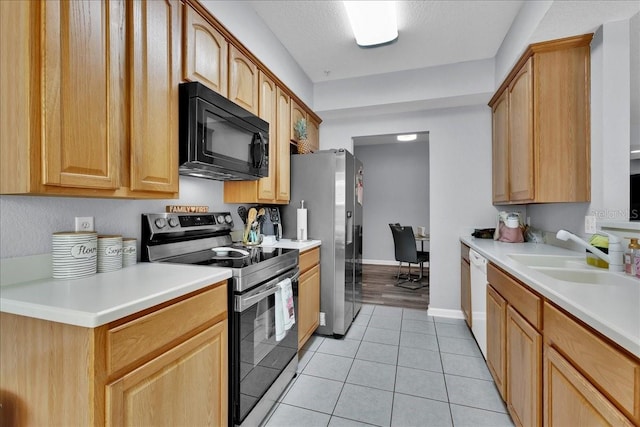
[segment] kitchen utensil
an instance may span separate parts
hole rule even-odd
[[[253,223],[255,222],[257,214],[257,210],[254,207],[250,208],[248,212],[247,219],[245,227],[245,231],[243,237],[243,243],[247,243],[250,241],[249,236],[250,238],[250,233],[252,230]]]
[[[247,210],[245,206],[239,206],[237,211],[240,217],[240,219],[244,222],[242,223],[246,223],[247,219]]]

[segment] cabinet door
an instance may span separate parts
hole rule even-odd
[[[269,123],[269,175],[263,178],[258,181],[258,199],[263,202],[272,202],[276,197],[276,190],[277,176],[279,171],[278,144],[276,127],[277,121],[277,88],[274,82],[263,73],[259,72],[259,116]]]
[[[128,2],[132,24],[130,58],[130,129],[131,133],[130,180],[130,188],[133,190],[178,193],[178,88],[180,72],[179,64],[180,54],[180,9],[178,0],[161,0],[159,1],[138,1]]]
[[[308,135],[308,139],[311,151],[315,152],[319,150],[319,123],[313,118],[310,115],[308,118],[308,124],[307,129]]]
[[[227,389],[228,385],[227,348],[227,321],[224,320],[171,349],[112,383],[106,386],[106,399],[107,425],[112,426],[137,425],[142,426],[174,426],[178,425],[205,426],[219,426],[227,424]]]
[[[42,122],[42,184],[55,186],[106,189],[117,189],[120,185],[120,150],[125,142],[123,117],[124,65],[124,4],[117,0],[101,1],[80,0],[76,1],[52,1],[42,2],[42,44],[41,48],[42,110],[40,115]]]
[[[301,107],[293,100],[291,100],[291,105],[290,112],[291,116],[290,121],[291,119],[290,126],[290,135],[288,139],[298,141],[295,134],[294,127],[297,121],[301,119],[307,119],[307,115],[305,110]],[[307,124],[307,130],[308,128],[308,122]]]
[[[544,426],[556,426],[560,427],[573,425],[578,426],[630,426],[634,424],[629,420],[602,394],[565,359],[553,347],[545,346],[544,353]]]
[[[507,302],[491,286],[487,286],[487,296],[486,300],[487,306],[487,365],[493,377],[497,387],[503,399],[506,400],[506,310]]]
[[[541,373],[542,337],[513,307],[507,306],[506,335],[506,359],[507,370],[506,381],[507,397],[506,401],[513,420],[518,426],[533,427],[541,425]]]
[[[470,269],[470,264],[465,260],[461,258],[461,307],[467,324],[471,328],[472,324],[471,309],[471,292]]]
[[[257,66],[245,55],[231,44],[229,51],[229,99],[251,112],[258,115],[258,83],[259,79]]]
[[[276,201],[279,203],[288,203],[290,199],[290,133],[291,125],[290,118],[291,98],[281,88],[277,88],[277,128],[278,166],[278,170],[276,190]]]
[[[298,348],[300,349],[317,328],[319,324],[320,300],[320,275],[319,264],[312,268],[312,269],[301,275],[299,280],[298,307],[299,318],[298,329]]]
[[[509,154],[508,91],[505,90],[495,103],[492,109],[492,184],[493,204],[509,201],[509,180],[508,176],[509,164]]]
[[[198,81],[224,96],[227,96],[227,66],[228,44],[223,35],[219,32],[196,11],[190,5],[185,5],[184,9],[185,17],[185,25],[183,29],[183,48],[184,62],[183,79],[189,81]]]
[[[516,75],[507,90],[509,94],[508,106],[509,150],[509,201],[528,201],[534,199],[534,163],[533,140],[533,88],[532,65],[533,58],[530,58]]]

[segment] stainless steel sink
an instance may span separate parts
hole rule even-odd
[[[573,256],[551,255],[529,254],[510,254],[509,257],[515,261],[529,267],[547,267],[560,268],[583,269],[589,269],[594,268],[587,264],[584,256]]]
[[[637,280],[623,275],[619,273],[615,273],[604,270],[571,269],[563,268],[537,267],[531,267],[533,269],[558,280],[577,283],[601,285],[612,286],[632,286],[630,285],[640,286]]]

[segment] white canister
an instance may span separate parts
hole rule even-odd
[[[122,268],[122,236],[118,235],[100,235],[98,238],[98,250],[97,271],[100,273],[115,271]]]
[[[55,279],[72,279],[94,275],[96,273],[97,259],[97,233],[93,232],[58,232],[52,234],[52,277]]]
[[[127,238],[122,238],[122,266],[125,267],[137,264],[137,242],[135,238]]]

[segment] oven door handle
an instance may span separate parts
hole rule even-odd
[[[292,282],[296,281],[300,275],[299,269],[296,269],[294,274],[290,276],[285,275],[275,279],[262,286],[266,288],[261,293],[245,296],[237,296],[235,300],[235,312],[242,312],[257,303],[257,302],[274,294],[278,291],[278,283],[287,278],[291,279]]]

